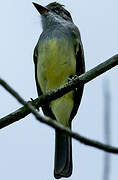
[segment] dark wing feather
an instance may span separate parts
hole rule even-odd
[[[34,50],[33,58],[35,67],[35,78],[36,84],[38,95],[39,96],[41,96],[43,94],[41,90],[40,86],[38,82],[37,73],[37,64],[38,50],[38,44],[37,44]],[[51,117],[51,118],[55,119],[55,118],[49,106],[49,104],[45,104],[47,105],[42,106],[43,113],[47,116]]]
[[[80,39],[79,45],[79,49],[76,55],[76,75],[78,76],[84,73],[85,71],[85,66],[84,57],[83,46],[81,41]],[[84,85],[80,85],[78,89],[77,87],[74,92],[74,105],[70,118],[70,123],[71,121],[74,117],[76,114],[80,104],[83,92]]]

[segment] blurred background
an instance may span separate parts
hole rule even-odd
[[[31,0],[21,0],[19,1],[13,0],[6,1],[2,1],[0,5],[0,76],[10,84],[26,100],[37,97],[34,75],[34,66],[32,57],[33,53],[33,50],[42,31],[40,15],[33,6]],[[28,115],[27,117],[5,128],[0,130],[0,178],[3,180],[9,180],[7,179],[18,180],[24,179],[33,180],[49,180],[54,179],[53,175],[54,157],[54,130],[47,126],[36,121],[33,115]],[[90,69],[114,55],[118,53],[118,9],[118,0],[101,0],[97,1],[93,0],[88,1],[84,0],[80,1],[74,0],[61,0],[56,2],[64,4],[65,6],[71,13],[75,24],[79,27],[84,48],[86,65],[86,70]],[[110,125],[111,137],[111,144],[118,147],[118,123],[117,119],[118,115],[118,90],[117,75],[118,77],[117,66],[94,80],[86,84],[82,101],[78,113],[73,122],[73,130],[87,137],[104,142],[104,95],[104,85],[106,78],[109,83],[109,88],[111,100],[110,102],[111,108],[110,107],[111,119]],[[81,179],[84,180],[102,180],[104,171],[104,152],[81,144],[73,139],[73,162],[74,166],[73,173],[69,180]],[[0,86],[0,118],[18,109],[21,105],[7,92]],[[109,173],[109,180],[114,180],[118,178],[118,155],[111,155],[110,157],[111,161]],[[51,0],[41,0],[35,2],[45,5],[52,2]]]

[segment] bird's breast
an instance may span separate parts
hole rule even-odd
[[[66,82],[67,82],[69,76],[74,75],[76,72],[76,60],[74,50],[72,44],[66,39],[52,38],[54,39],[47,40],[41,43],[40,44],[38,52],[39,52],[38,55],[37,74],[38,82],[39,82],[42,92],[45,93],[49,90],[54,89],[60,86]]]

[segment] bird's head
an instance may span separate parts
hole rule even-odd
[[[72,18],[70,14],[64,7],[64,5],[62,5],[56,2],[51,3],[46,6],[45,7],[33,2],[33,4],[38,11],[42,16],[45,16],[47,13],[52,12],[54,14],[59,16],[64,19],[68,21],[71,21],[72,23]]]

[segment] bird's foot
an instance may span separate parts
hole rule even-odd
[[[73,82],[77,76],[78,75],[70,75],[72,76],[68,77],[68,82],[72,81]]]
[[[32,105],[35,106],[37,111],[39,111],[39,107],[36,107],[35,102],[34,104],[34,99],[32,98],[30,98],[31,102]]]

